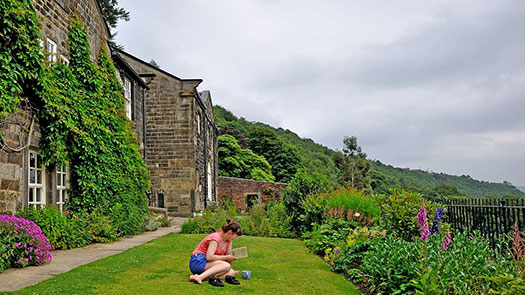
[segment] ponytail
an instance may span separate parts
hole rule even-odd
[[[242,231],[240,224],[232,219],[226,219],[226,221],[227,223],[222,226],[222,231],[225,233],[231,230],[231,231],[239,236],[241,236],[243,232]]]

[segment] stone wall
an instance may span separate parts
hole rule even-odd
[[[193,118],[195,91],[201,80],[183,80],[156,68],[145,62],[124,52],[119,53],[136,72],[144,77],[149,88],[146,92],[145,104],[146,114],[146,162],[150,176],[153,194],[163,193],[165,205],[168,211],[171,216],[191,216],[193,211],[196,191],[199,184],[196,180],[194,130]]]
[[[57,44],[56,62],[63,61],[62,57],[69,59],[68,33],[69,17],[72,12],[79,14],[87,30],[90,47],[90,57],[95,61],[102,47],[107,45],[106,41],[109,36],[109,31],[101,13],[100,8],[95,0],[33,0],[32,3],[39,17],[39,22],[41,37],[44,42],[48,38]],[[0,212],[13,213],[23,209],[28,203],[28,174],[29,150],[38,152],[38,146],[41,137],[38,124],[35,122],[29,145],[20,151],[14,151],[4,147],[0,152]],[[0,133],[6,134],[3,141],[13,148],[18,148],[26,146],[32,119],[34,115],[34,110],[26,109],[22,107],[18,113],[12,114],[0,124]],[[57,197],[55,177],[55,172],[43,169],[44,184],[44,198],[46,204],[56,203]]]
[[[217,202],[216,193],[216,185],[218,160],[217,155],[217,129],[214,122],[213,110],[213,106],[211,102],[211,96],[209,91],[202,91],[196,98],[194,104],[194,115],[192,119],[194,127],[195,149],[195,162],[196,172],[198,175],[196,196],[194,204],[194,208],[205,208],[208,204]]]
[[[58,48],[57,52],[59,61],[61,54],[69,59],[69,52],[68,39],[70,14],[75,13],[79,15],[85,26],[87,31],[90,48],[91,59],[95,61],[103,46],[107,46],[107,39],[111,35],[102,15],[100,8],[96,0],[33,0],[32,3],[39,17],[40,30],[42,39],[48,38],[55,42]]]
[[[218,193],[219,203],[222,203],[224,198],[231,200],[235,205],[238,208],[242,210],[246,210],[248,206],[247,202],[247,197],[257,195],[257,200],[260,205],[264,205],[268,202],[273,201],[277,201],[281,199],[284,188],[290,185],[289,184],[254,180],[219,176],[218,179],[217,189]]]

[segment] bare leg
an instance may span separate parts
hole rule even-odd
[[[231,265],[228,263],[224,261],[213,261],[208,263],[207,263],[205,267],[205,270],[202,274],[198,275],[193,275],[189,277],[190,281],[193,281],[199,284],[201,284],[203,280],[204,280],[211,276],[215,275],[218,277],[223,277],[228,273],[231,271]]]

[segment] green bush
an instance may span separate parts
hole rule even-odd
[[[75,214],[77,217],[78,226],[84,229],[85,234],[90,236],[93,242],[105,243],[117,240],[118,236],[115,228],[112,224],[111,219],[107,216],[103,215],[99,213],[94,212],[92,213],[79,213]]]
[[[220,208],[215,212],[210,211],[206,212],[201,216],[197,216],[189,219],[182,225],[181,232],[186,234],[193,233],[212,233],[220,229],[226,222],[226,220],[229,216],[226,215],[226,211]]]
[[[405,240],[410,241],[419,236],[419,226],[417,222],[417,214],[423,199],[422,195],[418,193],[413,193],[400,190],[392,190],[391,195],[376,195],[376,200],[381,209],[382,218],[381,219],[381,227],[394,236],[403,238]],[[429,220],[433,220],[436,209],[443,207],[438,203],[425,202],[425,206]]]
[[[347,238],[352,229],[356,227],[356,224],[340,218],[329,218],[321,225],[316,226],[311,232],[306,232],[303,234],[303,238],[306,245],[312,252],[318,255],[322,255],[326,249],[331,248],[333,249],[345,247]]]
[[[248,213],[237,220],[240,224],[242,228],[244,234],[254,236],[269,237],[271,234],[270,223],[265,210],[257,203]]]
[[[292,230],[291,225],[291,217],[286,214],[286,208],[282,202],[270,202],[266,204],[267,209],[267,213],[269,221],[270,231],[270,237],[289,238],[296,237]]]
[[[131,236],[143,230],[143,227],[142,227],[145,214],[141,209],[141,208],[129,203],[116,203],[109,212],[109,216],[115,226],[116,230],[117,236],[121,237],[126,236]]]
[[[75,247],[71,243],[71,237],[73,236],[71,223],[69,222],[67,217],[61,212],[57,206],[50,205],[40,209],[35,209],[31,206],[26,207],[25,211],[17,213],[17,216],[33,221],[39,226],[49,242],[53,245],[55,249],[69,249]]]
[[[285,205],[287,214],[292,218],[292,230],[295,234],[300,235],[304,232],[311,229],[310,224],[306,224],[301,217],[305,214],[305,210],[303,206],[303,201],[311,194],[317,194],[328,191],[330,187],[330,184],[326,176],[316,173],[309,175],[305,169],[299,169],[291,181],[289,186],[284,189],[282,202]]]

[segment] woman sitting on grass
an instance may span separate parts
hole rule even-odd
[[[202,240],[193,252],[189,264],[190,269],[193,274],[188,279],[198,284],[202,284],[202,281],[208,278],[211,285],[223,287],[224,285],[220,279],[224,279],[228,283],[236,285],[241,284],[234,276],[239,272],[232,269],[232,261],[238,259],[231,254],[232,245],[231,241],[242,235],[242,230],[239,224],[232,220],[228,219],[227,224],[223,225],[221,230],[209,235]]]

